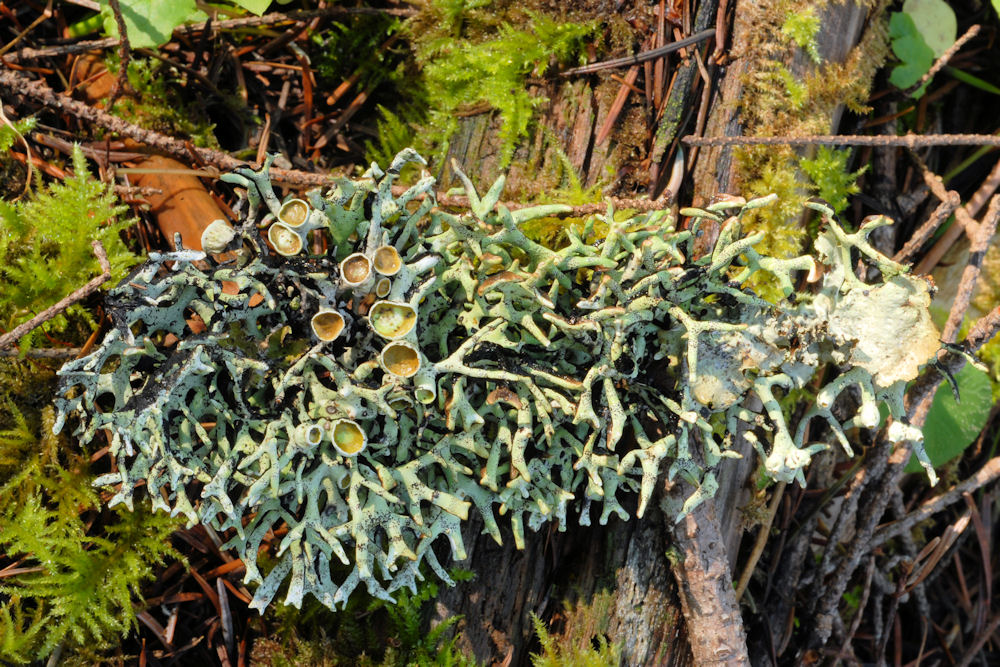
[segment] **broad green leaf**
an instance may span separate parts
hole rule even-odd
[[[890,76],[890,82],[899,88],[904,89],[911,87],[929,70],[934,60],[934,53],[924,40],[913,19],[909,14],[898,12],[891,15],[889,31],[893,53],[902,61],[900,65],[896,66]]]
[[[271,0],[233,0],[233,3],[244,8],[258,16],[263,14],[271,4]]]
[[[198,10],[194,0],[120,0],[119,4],[128,34],[130,45],[134,48],[154,48],[169,41],[175,28],[190,20],[195,20],[204,14]],[[105,32],[112,37],[118,37],[117,22],[106,0],[101,1],[101,10]]]
[[[1000,0],[992,0],[992,4],[995,10],[999,15],[1000,13]]]
[[[949,383],[943,382],[936,393],[923,430],[925,448],[932,463],[937,468],[962,453],[978,436],[986,422],[992,406],[991,382],[987,373],[967,365],[956,376],[961,402],[956,403]],[[906,468],[907,472],[919,472],[921,467],[912,457]]]
[[[944,0],[905,0],[903,7],[903,12],[911,16],[916,26],[926,43],[932,50],[935,57],[939,57],[954,44],[957,34],[957,22],[954,12]]]

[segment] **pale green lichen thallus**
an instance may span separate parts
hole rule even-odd
[[[642,515],[662,477],[684,476],[696,489],[680,512],[688,512],[718,487],[713,470],[722,457],[733,456],[731,437],[743,421],[770,478],[802,483],[811,455],[837,441],[849,455],[848,430],[878,425],[880,404],[890,413],[889,437],[910,440],[933,478],[916,429],[904,423],[903,386],[938,349],[938,335],[928,316],[929,285],[875,251],[865,239],[885,218],[870,219],[853,235],[843,231],[823,204],[813,204],[824,223],[813,257],[771,258],[754,251],[761,235],[743,236],[742,213],[772,201],[732,198],[684,214],[718,219],[723,229],[711,254],[692,260],[692,231],[677,231],[669,212],[595,216],[556,250],[534,242],[521,231],[521,222],[567,211],[558,205],[512,211],[499,204],[502,179],[481,198],[465,179],[470,209],[458,215],[437,209],[429,176],[396,197],[391,188],[403,164],[423,160],[407,149],[384,172],[374,165],[360,181],[340,180],[327,192],[280,202],[266,171],[242,169],[223,178],[246,189],[247,215],[236,227],[214,222],[206,252],[155,253],[106,297],[113,328],[93,353],[62,367],[59,429],[68,417],[84,441],[106,432],[118,469],[95,482],[116,488],[112,504],[148,498],[154,506],[225,532],[246,566],[246,581],[259,583],[252,606],[262,610],[289,578],[285,603],[298,605],[307,592],[333,608],[361,583],[382,599],[403,586],[413,588],[424,564],[449,581],[431,545],[443,535],[457,560],[466,557],[460,523],[477,511],[489,535],[502,540],[497,515],[505,516],[516,545],[546,521],[565,522]],[[806,386],[826,365],[837,369],[803,418],[791,424],[779,401],[788,391]],[[758,271],[772,275],[789,298],[774,306],[740,287]],[[266,578],[258,569],[257,554],[266,534],[287,525]],[[882,276],[873,285],[860,282],[851,268],[859,255]],[[819,286],[794,291],[806,274]]]

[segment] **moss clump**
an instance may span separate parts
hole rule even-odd
[[[406,25],[418,67],[418,83],[411,88],[411,101],[391,110],[384,107],[379,125],[380,144],[369,146],[369,156],[387,161],[403,147],[413,146],[439,164],[448,147],[448,138],[456,131],[459,116],[482,111],[495,111],[500,117],[500,169],[510,165],[517,142],[526,136],[535,109],[545,101],[545,97],[529,89],[531,79],[543,76],[554,64],[578,64],[584,40],[596,34],[599,24],[594,21],[580,22],[527,6],[510,3],[485,10],[486,3],[479,0],[435,0],[425,5],[421,13]]]
[[[20,573],[0,580],[0,664],[21,664],[44,659],[60,646],[70,653],[77,647],[106,647],[136,625],[132,598],[152,573],[154,565],[175,554],[168,540],[178,521],[144,511],[134,513],[122,510],[101,514],[99,496],[91,489],[90,457],[67,440],[52,435],[54,413],[51,403],[54,373],[43,366],[15,360],[0,360],[0,569],[16,562]]]
[[[166,65],[147,58],[136,58],[129,61],[127,77],[131,91],[126,91],[116,100],[111,113],[140,126],[168,135],[189,138],[194,146],[218,149],[219,145],[214,133],[214,124],[210,122],[204,108],[186,101],[192,97],[181,95],[180,90],[185,84],[183,76]],[[121,68],[117,55],[110,55],[106,62],[107,72],[118,72]]]
[[[820,20],[816,15],[815,8],[811,6],[796,12],[789,13],[786,18],[781,30],[784,35],[807,53],[813,62],[818,65],[823,61],[817,47],[816,39],[820,26]]]
[[[861,41],[841,63],[819,60],[813,27],[817,17],[813,8],[804,9],[790,0],[771,0],[753,6],[748,21],[758,33],[740,57],[752,64],[744,79],[744,94],[741,99],[742,122],[745,134],[755,136],[800,136],[829,133],[834,110],[842,104],[855,113],[866,112],[865,102],[875,73],[888,55],[888,36],[884,18],[878,13],[872,17]],[[735,151],[737,179],[745,195],[761,196],[771,193],[778,193],[782,205],[759,211],[748,219],[748,229],[768,232],[758,250],[781,258],[800,253],[809,233],[800,212],[802,201],[816,194],[831,201],[838,210],[843,208],[859,173],[847,171],[847,154],[827,151],[803,159],[792,148],[779,146],[756,146]],[[792,50],[804,49],[815,65],[802,73],[791,71],[785,63],[791,60]],[[773,298],[778,295],[767,281],[753,285],[766,297]]]
[[[799,160],[799,166],[810,179],[818,196],[827,202],[839,214],[847,208],[849,196],[860,191],[855,181],[867,170],[867,165],[856,171],[849,171],[850,151],[833,149],[825,146],[818,149],[813,159],[803,158]]]
[[[0,304],[0,328],[6,332],[76,290],[101,271],[90,241],[97,240],[104,245],[111,267],[113,280],[121,279],[127,268],[139,260],[121,241],[120,233],[130,222],[122,217],[127,208],[117,203],[114,194],[89,175],[82,153],[75,151],[73,157],[74,175],[62,183],[51,184],[39,189],[30,200],[19,202],[0,202]],[[19,340],[22,351],[32,347],[44,334],[60,334],[75,325],[79,338],[87,324],[93,325],[92,315],[80,305],[76,305]]]
[[[448,637],[462,616],[454,616],[428,630],[432,604],[439,591],[438,584],[425,580],[417,588],[417,593],[402,592],[396,605],[388,605],[384,601],[362,595],[352,597],[343,613],[334,613],[314,601],[307,602],[301,610],[288,607],[273,608],[259,623],[261,636],[253,642],[251,663],[272,665],[276,667],[353,665],[359,667],[408,667],[412,665],[460,667],[472,667],[477,664],[457,648],[457,637]],[[454,569],[448,573],[458,582],[472,578],[472,572]]]
[[[532,613],[532,621],[541,646],[541,653],[531,654],[533,667],[617,667],[621,662],[621,644],[610,642],[607,635],[614,598],[611,593],[604,591],[595,595],[588,604],[579,603],[575,605],[566,604],[561,632],[553,632],[536,616]]]

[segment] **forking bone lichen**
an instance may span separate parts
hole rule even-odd
[[[493,539],[503,539],[496,515],[507,515],[516,545],[546,521],[618,517],[642,516],[661,478],[681,475],[696,488],[681,510],[683,516],[717,489],[713,468],[731,449],[740,421],[761,457],[763,472],[775,480],[804,482],[809,457],[835,440],[852,456],[847,430],[878,426],[880,402],[888,407],[890,439],[911,441],[931,480],[935,475],[920,444],[920,431],[904,422],[903,387],[938,350],[938,334],[928,316],[929,284],[873,250],[865,237],[887,218],[873,218],[848,235],[822,203],[809,204],[824,219],[814,258],[771,259],[753,250],[761,235],[742,236],[742,213],[774,200],[729,198],[685,214],[718,219],[723,227],[712,253],[692,260],[693,231],[676,231],[669,212],[644,213],[622,221],[595,215],[558,250],[533,242],[519,228],[527,220],[564,211],[560,205],[511,210],[499,205],[502,178],[481,198],[465,178],[470,210],[456,215],[435,208],[433,179],[426,177],[397,197],[391,188],[404,163],[423,161],[406,149],[384,173],[374,164],[360,181],[339,180],[329,192],[280,202],[266,171],[242,169],[223,178],[246,189],[249,211],[237,228],[213,223],[203,243],[213,254],[183,249],[154,254],[106,297],[113,327],[93,353],[62,367],[58,430],[70,414],[83,441],[106,432],[118,469],[94,482],[117,488],[111,502],[131,505],[141,484],[154,506],[225,532],[246,567],[246,581],[259,583],[252,606],[263,611],[291,574],[285,603],[298,605],[308,592],[333,609],[362,582],[378,598],[416,584],[422,562],[449,581],[431,546],[442,535],[458,560],[466,557],[460,526],[474,509]],[[799,423],[790,423],[779,402],[781,392],[803,387],[828,365],[836,370]],[[756,271],[772,274],[788,298],[774,306],[740,287]],[[280,540],[272,570],[264,577],[256,564],[259,548],[269,530]],[[858,257],[879,270],[880,281],[865,285],[851,268]],[[794,286],[806,270],[820,289],[796,292]],[[608,228],[602,239],[593,232],[598,221]],[[619,502],[637,491],[638,503]]]

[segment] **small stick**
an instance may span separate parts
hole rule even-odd
[[[114,107],[115,100],[124,92],[128,92],[130,88],[127,75],[127,70],[131,55],[131,47],[124,18],[121,11],[119,0],[108,0],[113,13],[119,34],[119,65],[120,69],[110,92],[107,107],[110,111]]]
[[[315,17],[328,17],[384,14],[393,16],[408,17],[415,15],[416,10],[408,9],[387,9],[364,7],[331,7],[324,9],[295,11],[286,13],[276,12],[265,15],[215,21],[207,29],[212,34],[225,30],[250,27],[256,27],[303,20]],[[101,50],[118,45],[119,41],[113,38],[105,38],[47,47],[23,49],[6,55],[9,60],[24,60],[81,53],[93,50]],[[173,33],[174,37],[189,35],[205,32],[207,24],[194,24],[177,27]]]
[[[615,122],[620,114],[639,74],[639,68],[637,65],[630,68],[609,110],[608,114],[598,132],[595,141],[595,145],[601,145],[610,134],[614,126]]]
[[[991,638],[1000,626],[1000,613],[989,622],[989,623],[979,635],[969,648],[961,662],[959,663],[959,667],[967,667],[973,663],[979,655],[980,651]]]
[[[575,68],[561,72],[560,76],[566,77],[581,74],[588,74],[603,70],[641,64],[641,63],[659,58],[665,55],[692,45],[709,38],[715,35],[715,28],[709,28],[684,39],[672,42],[661,47],[641,52],[637,54]]]
[[[943,200],[927,219],[914,233],[901,250],[893,256],[893,261],[900,263],[905,263],[916,254],[926,241],[930,239],[943,222],[960,206],[960,195],[954,191],[949,191],[947,199]]]
[[[916,273],[929,273],[958,239],[965,230],[963,225],[952,225],[941,237],[922,259],[915,269]],[[986,202],[1000,187],[1000,161],[998,161],[982,184],[963,207],[969,216],[975,216]]]
[[[21,193],[17,198],[23,197],[29,191],[32,180],[33,170],[33,158],[30,146],[26,139],[6,116],[3,110],[3,104],[0,100],[0,124],[8,126],[13,133],[18,137],[25,147],[26,155],[25,163],[26,167],[26,176],[24,185]]]
[[[978,34],[981,28],[979,24],[974,24],[935,62],[928,72],[923,75],[919,81],[903,92],[905,96],[909,96],[930,80],[934,76],[951,60],[964,45]]]
[[[205,163],[214,165],[225,172],[250,165],[223,152],[211,149],[193,147],[188,143],[133,124],[74,99],[58,95],[42,81],[29,79],[13,71],[0,69],[0,88],[5,88],[17,96],[30,99],[50,108],[69,113],[81,119],[115,132],[185,161],[190,160],[193,153]],[[332,177],[326,174],[305,172],[298,170],[271,169],[270,173],[274,181],[300,187],[320,187],[329,185]],[[617,209],[627,208],[645,212],[665,209],[672,202],[673,193],[668,194],[656,200],[620,198],[607,198]],[[572,207],[569,211],[557,215],[574,217],[606,212],[607,202]],[[440,206],[468,207],[468,199],[463,196],[451,196],[441,193],[436,198]],[[512,210],[531,206],[510,202],[502,202]],[[404,186],[393,186],[393,194],[400,195],[408,189]]]
[[[971,297],[977,283],[990,241],[1000,219],[1000,194],[992,198],[987,212],[982,222],[972,228],[967,228],[966,232],[970,239],[969,258],[961,278],[960,284],[941,338],[944,343],[954,343],[961,325],[969,306]]]
[[[26,357],[40,359],[73,359],[78,357],[82,348],[37,348],[28,350],[24,355]],[[22,354],[19,350],[13,349],[0,349],[0,358],[18,357]]]
[[[685,144],[696,146],[764,145],[810,146],[817,145],[852,146],[901,147],[914,148],[932,146],[1000,146],[1000,135],[989,134],[948,133],[950,134],[927,134],[923,135],[907,134],[902,136],[880,135],[876,136],[866,135],[747,136],[706,137],[686,136],[681,139]]]
[[[41,23],[52,16],[52,0],[48,0],[45,8],[41,14],[30,24],[15,36],[16,37],[0,49],[0,56],[2,56],[15,46],[29,33]]]
[[[862,621],[872,587],[872,581],[875,568],[875,558],[873,555],[869,560],[865,578],[865,582],[862,591],[862,595],[859,601],[857,609],[851,623],[849,630],[845,633],[844,640],[841,646],[840,654],[845,655],[850,647],[850,643],[856,634]]]
[[[741,599],[766,545],[774,518],[777,512],[786,484],[785,482],[779,482],[774,489],[772,498],[767,511],[767,516],[761,525],[751,553],[743,569],[737,586],[735,595],[737,600]]]
[[[102,270],[102,274],[94,278],[85,285],[72,293],[54,305],[0,337],[0,350],[4,349],[38,326],[60,314],[73,304],[85,298],[95,291],[111,277],[111,268],[105,250],[99,241],[95,240],[91,243]]]

